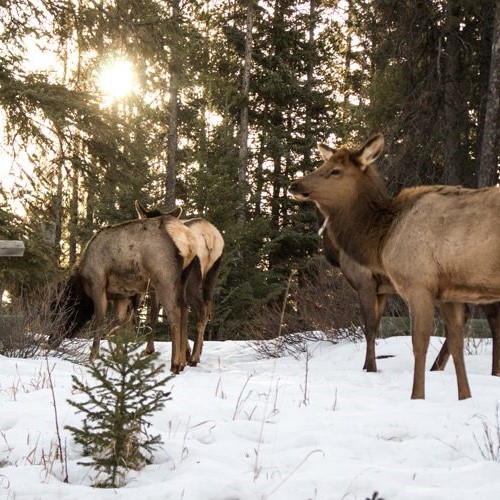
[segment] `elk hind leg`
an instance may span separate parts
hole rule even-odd
[[[190,366],[196,366],[200,361],[205,331],[210,315],[210,306],[211,305],[200,299],[196,305],[191,304],[196,318],[196,335],[192,352],[189,363]]]
[[[171,329],[172,345],[171,371],[176,374],[181,372],[186,367],[188,356],[187,327],[187,314],[188,310],[185,295],[185,280],[187,279],[186,268],[174,279],[165,279],[164,282],[155,287],[159,302],[161,302],[166,312]]]
[[[414,357],[414,373],[411,399],[425,399],[425,367],[426,357],[433,325],[433,319],[434,305],[432,295],[428,293],[426,289],[416,289],[408,299],[412,324],[412,341]]]
[[[207,279],[203,280],[200,266],[196,262],[187,281],[186,293],[189,304],[196,318],[196,334],[194,342],[193,351],[190,357],[189,366],[196,366],[200,361],[203,344],[205,330],[209,319],[211,302],[211,294],[212,290],[207,289]]]
[[[446,325],[448,350],[453,359],[456,373],[458,389],[458,396],[460,400],[470,398],[471,394],[466,372],[464,356],[464,337],[465,319],[464,304],[456,303],[442,303],[440,306],[441,312]]]
[[[171,369],[172,373],[177,374],[181,372],[185,367],[187,363],[186,356],[186,352],[181,349],[181,335],[182,327],[181,306],[178,294],[178,286],[174,286],[163,291],[161,286],[157,288],[158,297],[160,301],[165,309],[171,330],[171,342],[172,346],[171,365]]]

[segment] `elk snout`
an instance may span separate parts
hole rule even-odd
[[[293,198],[298,201],[302,201],[307,199],[308,198],[310,193],[307,191],[300,180],[296,180],[291,183],[288,189],[288,191]]]

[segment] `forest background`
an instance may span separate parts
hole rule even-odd
[[[139,199],[145,206],[183,207],[185,217],[204,216],[224,232],[226,248],[208,336],[220,339],[246,339],[253,331],[286,327],[290,330],[317,327],[312,316],[338,310],[337,324],[359,321],[353,294],[321,260],[315,209],[293,203],[286,193],[291,180],[317,166],[316,142],[357,145],[375,131],[385,134],[387,149],[380,166],[393,194],[403,187],[429,183],[460,184],[470,187],[495,185],[498,181],[500,77],[500,1],[488,0],[212,0],[1,0],[0,5],[0,106],[2,187],[0,194],[0,239],[22,239],[27,247],[23,259],[0,258],[0,282],[4,305],[65,277],[92,235],[98,228],[135,218],[134,199]],[[129,65],[134,84],[122,95],[98,85],[101,74],[118,61]],[[115,91],[123,84],[115,74]],[[286,309],[288,320],[278,322]],[[309,289],[309,300],[299,295]]]

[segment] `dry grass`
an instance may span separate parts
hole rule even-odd
[[[307,342],[324,340],[337,343],[342,340],[358,341],[363,337],[362,327],[363,323],[357,297],[341,273],[321,258],[312,258],[306,269],[297,274],[292,275],[281,302],[273,302],[258,308],[246,326],[246,331],[252,340],[250,344],[262,357],[278,357],[286,355],[298,356],[307,351]]]
[[[79,339],[72,339],[66,340],[55,350],[48,350],[48,338],[52,335],[63,337],[66,311],[64,307],[61,287],[53,285],[48,285],[36,293],[26,297],[19,298],[10,305],[8,313],[0,316],[0,353],[8,357],[29,358],[42,357],[48,355],[70,360],[76,362],[84,362],[88,356],[86,343]],[[53,313],[55,303],[58,313]]]

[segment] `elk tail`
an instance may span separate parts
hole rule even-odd
[[[210,303],[213,299],[216,283],[219,273],[220,266],[222,261],[222,256],[220,256],[208,271],[203,282],[203,296],[205,301]]]
[[[62,283],[58,291],[57,296],[52,302],[51,307],[54,328],[54,332],[49,338],[49,347],[57,347],[64,338],[73,338],[93,316],[94,310],[94,305],[92,300],[85,292],[82,279],[76,268],[66,282]]]

